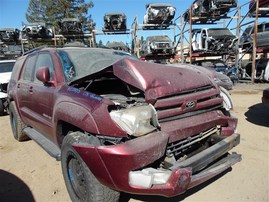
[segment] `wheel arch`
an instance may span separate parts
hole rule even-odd
[[[54,134],[56,134],[56,138],[59,145],[61,145],[63,138],[71,131],[85,131],[94,134],[98,134],[99,132],[96,122],[90,112],[90,110],[84,107],[74,103],[64,102],[60,103],[55,106],[54,117],[54,126],[55,124],[54,131],[55,129]]]

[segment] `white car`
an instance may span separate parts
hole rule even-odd
[[[193,29],[192,32],[192,36],[193,36],[192,40],[192,44],[193,52],[202,52],[218,54],[225,54],[230,53],[235,51],[235,45],[238,39],[228,28],[204,28],[200,29]]]
[[[14,64],[15,64],[15,60],[0,60],[0,115],[2,115],[8,110],[7,107],[8,103],[7,102],[7,86],[10,79]]]

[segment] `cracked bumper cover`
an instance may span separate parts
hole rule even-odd
[[[165,150],[168,140],[168,135],[162,132],[156,132],[143,137],[137,138],[122,144],[111,146],[101,146],[97,147],[89,145],[74,144],[73,146],[80,155],[95,176],[100,182],[109,187],[117,190],[131,193],[140,194],[160,195],[170,197],[180,194],[193,187],[198,185],[219,174],[241,160],[241,155],[234,153],[230,155],[230,154],[220,159],[222,156],[235,146],[239,144],[240,138],[240,134],[234,134],[226,138],[205,150],[195,155],[184,161],[175,164],[168,170],[163,171],[169,173],[169,177],[164,184],[153,185],[147,189],[140,186],[134,186],[130,184],[130,173],[140,172],[150,164],[161,158],[165,155]]]

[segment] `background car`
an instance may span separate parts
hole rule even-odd
[[[3,59],[13,59],[18,57],[21,56],[23,51],[22,50],[22,46],[19,44],[1,44],[1,41],[0,43],[0,58]],[[25,48],[24,46],[24,51],[27,50],[26,46]]]
[[[253,0],[251,0],[249,4],[249,14],[250,16],[254,16],[256,15],[255,11],[256,13],[256,2],[257,0]],[[257,1],[259,1],[259,8],[269,8],[269,0],[259,0]],[[269,14],[268,10],[259,9],[259,11],[258,12],[260,17],[267,16]]]
[[[228,68],[228,67],[222,60],[218,59],[210,59],[208,60],[197,60],[192,62],[192,64],[201,66],[214,69],[214,70],[218,72],[225,73]]]
[[[174,18],[176,10],[176,8],[170,4],[164,3],[154,3],[150,4],[147,4],[146,7],[146,14],[144,15],[144,19],[143,23],[145,24],[143,28],[143,29],[147,29],[159,27],[166,28],[172,24],[172,19]],[[147,24],[152,24],[150,25],[145,25]]]
[[[33,22],[35,23],[31,23],[28,25],[24,25],[21,31],[22,33],[22,38],[52,38],[54,35],[52,28],[48,27],[46,23],[42,22]]]
[[[14,64],[15,64],[15,60],[0,60],[0,115],[3,115],[5,111],[9,110],[8,109],[7,106],[8,106],[7,97],[7,87],[10,79]]]
[[[192,39],[192,46],[193,52],[200,52],[220,54],[226,54],[234,51],[235,49],[235,45],[238,40],[238,38],[232,33],[230,29],[226,28],[204,28],[200,29],[194,29],[192,33],[193,38]]]
[[[82,33],[82,24],[78,18],[63,18],[62,20],[58,22],[58,24],[60,28],[60,32],[63,34],[78,34]]]
[[[130,52],[130,48],[125,44],[122,42],[118,42],[114,41],[112,42],[108,42],[106,45],[106,47],[116,50],[122,50],[120,51]]]
[[[174,44],[171,40],[167,35],[158,35],[156,36],[150,36],[146,38],[141,47],[141,56],[158,55],[169,55],[174,54]]]
[[[196,61],[192,63],[193,65],[191,66],[193,66],[201,71],[205,72],[209,77],[217,83],[217,85],[222,87],[226,89],[227,90],[231,90],[233,87],[233,81],[226,75],[222,72],[222,70],[225,71],[224,69],[221,69],[225,66],[220,66],[219,73],[214,67],[208,66],[211,65],[215,64],[209,61],[208,60],[208,64],[207,61]],[[220,62],[220,64],[221,64],[223,65],[224,64]],[[218,62],[215,63],[218,64]],[[217,59],[216,61],[218,61]]]
[[[261,59],[257,59],[255,65],[256,73],[254,78],[256,79],[256,80],[269,82],[269,59],[267,58],[263,58]],[[247,64],[245,68],[246,73],[251,77],[252,73],[252,62],[251,62]]]
[[[0,43],[1,41],[4,42],[18,42],[20,34],[20,30],[19,30],[15,28],[0,28]]]
[[[236,68],[233,66],[229,66],[224,63],[223,60],[219,59],[210,59],[206,60],[197,60],[192,62],[192,64],[197,65],[214,70],[217,72],[221,73],[223,75],[227,75],[225,76],[221,76],[223,80],[227,80],[224,77],[228,76],[232,82],[233,84],[238,82],[239,80],[239,73],[238,68]]]
[[[269,22],[263,22],[259,24],[258,23],[257,38],[257,47],[260,48],[269,48]],[[253,43],[254,31],[254,25],[250,25],[252,26],[248,26],[243,33],[240,39],[240,45],[243,49],[247,49],[252,47]]]
[[[197,17],[193,19],[194,22],[198,22],[205,23],[209,21],[213,22],[214,21],[218,20],[222,17],[226,16],[230,9],[237,6],[237,0],[195,0],[192,5],[192,17]],[[190,14],[190,10],[188,9],[183,15],[185,21],[189,21]]]
[[[109,13],[106,13],[104,17],[104,30],[107,31],[125,31],[127,27],[126,22],[127,21],[126,16],[124,13],[120,12],[113,12]]]

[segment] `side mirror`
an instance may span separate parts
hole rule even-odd
[[[51,84],[50,77],[50,72],[48,67],[42,67],[38,69],[36,73],[36,78],[40,81],[45,84]]]

